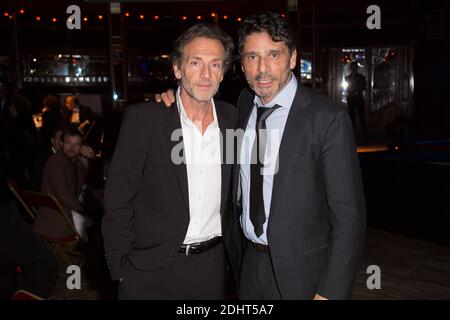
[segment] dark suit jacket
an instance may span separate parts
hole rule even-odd
[[[94,120],[96,120],[96,116],[91,109],[87,106],[83,105],[79,105],[79,122],[80,124],[87,120],[91,122]],[[64,119],[66,120],[69,125],[70,123],[71,118],[72,114],[72,111],[71,111],[65,107],[64,106],[62,114]]]
[[[187,173],[185,164],[173,164],[171,157],[172,149],[181,142],[171,140],[172,131],[181,128],[178,108],[174,105],[170,108],[154,103],[143,103],[130,108],[126,111],[107,180],[105,192],[105,214],[102,226],[105,248],[112,279],[120,279],[123,275],[124,263],[129,262],[133,268],[145,271],[163,269],[177,252],[184,240],[190,220]],[[240,260],[240,251],[233,248],[239,248],[235,235],[240,233],[240,229],[231,209],[232,164],[222,164],[221,206],[222,230],[224,242],[228,258],[237,279]],[[237,111],[234,106],[215,100],[216,111],[220,129],[225,141],[226,136],[224,131],[228,128],[234,129],[237,124]]]
[[[86,180],[87,170],[78,162],[78,187],[75,185],[72,161],[68,158],[60,151],[49,158],[45,165],[42,176],[41,192],[54,195],[65,208],[71,220],[73,216],[69,213],[71,209],[81,214],[85,214],[85,209],[82,204],[78,199],[79,195],[81,191],[81,187]],[[33,228],[37,233],[42,234],[56,238],[59,238],[74,234],[70,228],[65,222],[63,218],[56,212],[47,208],[39,208]]]
[[[279,152],[279,172],[274,176],[272,199],[268,224],[268,244],[278,286],[283,299],[312,299],[316,293],[330,299],[344,299],[350,297],[356,273],[359,266],[359,259],[365,233],[366,223],[365,204],[359,166],[351,123],[347,113],[329,99],[300,84],[289,113]],[[239,98],[240,127],[245,128],[252,108],[254,95],[244,89]],[[239,168],[237,165],[234,182],[234,202],[237,215],[242,211],[238,188],[239,180]]]

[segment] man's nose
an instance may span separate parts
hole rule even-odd
[[[209,66],[205,65],[204,65],[201,70],[201,76],[204,78],[209,79],[211,75],[210,69]]]
[[[259,73],[265,73],[267,71],[268,67],[266,59],[267,58],[261,57],[261,59],[259,59],[258,68]]]

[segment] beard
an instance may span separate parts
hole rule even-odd
[[[211,87],[207,90],[203,90],[205,91],[196,88],[196,84],[190,85],[192,84],[187,83],[183,80],[182,79],[181,84],[181,85],[184,91],[193,99],[199,102],[208,102],[214,97],[218,90],[218,85],[215,86],[213,82],[211,81],[207,81],[199,83],[201,85],[206,85]]]
[[[258,97],[259,96],[262,101],[266,101],[265,103],[272,101],[275,96],[284,88],[290,79],[291,75],[291,69],[286,69],[288,70],[279,77],[273,75],[267,72],[263,73],[259,73],[252,78],[246,75],[246,79],[249,85]],[[261,80],[261,79],[268,80],[272,82],[271,86],[266,88],[258,86],[257,82]]]

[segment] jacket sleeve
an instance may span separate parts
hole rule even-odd
[[[107,262],[110,270],[112,279],[117,280],[123,276],[123,269],[122,271],[123,260],[131,251],[133,247],[134,237],[133,226],[135,213],[133,203],[133,199],[137,194],[140,181],[144,167],[147,155],[147,148],[148,134],[145,130],[150,124],[145,122],[141,109],[130,107],[125,114],[118,140],[109,171],[105,191],[105,214],[102,223],[102,232],[103,236]],[[153,106],[145,106],[149,109]]]
[[[322,144],[321,157],[321,163],[330,214],[329,219],[331,226],[331,234],[326,267],[321,275],[319,286],[317,293],[328,299],[345,299],[350,298],[359,264],[362,247],[364,241],[366,228],[366,212],[361,175],[352,126],[348,114],[343,111],[336,113],[329,125]]]

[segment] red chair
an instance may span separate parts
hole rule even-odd
[[[58,213],[72,232],[72,235],[62,238],[55,238],[42,234],[39,235],[52,246],[57,254],[61,257],[66,264],[66,266],[73,264],[75,264],[70,257],[76,257],[79,266],[81,267],[85,259],[85,254],[86,244],[77,231],[72,221],[69,217],[71,213],[66,210],[53,195],[30,191],[23,191],[23,201],[36,212],[39,208],[44,207],[51,209]]]
[[[26,290],[19,290],[15,292],[11,298],[11,300],[44,300],[43,298],[30,292]]]

